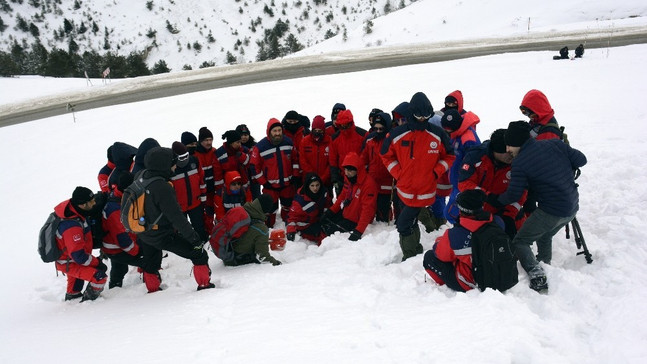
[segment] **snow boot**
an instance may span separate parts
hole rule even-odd
[[[547,278],[542,268],[538,265],[528,272],[528,275],[530,279],[530,288],[540,293],[547,293],[548,287]]]
[[[418,215],[418,220],[422,223],[425,228],[425,232],[429,233],[436,230],[438,228],[432,219],[431,213],[430,212],[428,208],[424,207],[420,209],[420,211]]]
[[[209,269],[208,265],[204,264],[205,265],[194,265],[193,271],[194,273],[194,277],[198,285],[197,291],[199,291],[204,289],[215,288],[215,285],[212,283],[210,281],[211,270]]]
[[[99,296],[103,289],[95,289],[89,286],[85,289],[81,302],[92,300],[90,301],[96,300]]]
[[[82,292],[78,292],[76,293],[66,293],[65,296],[65,301],[68,301],[76,299],[83,297],[83,293]]]
[[[420,242],[420,230],[418,226],[413,228],[413,233],[407,236],[400,235],[400,241],[399,241],[403,254],[402,262],[423,252],[423,248]]]

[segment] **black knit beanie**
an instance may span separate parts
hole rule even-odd
[[[464,118],[460,114],[456,109],[447,109],[441,119],[441,123],[443,128],[447,130],[451,130],[452,132],[458,130],[461,126]]]
[[[94,198],[94,193],[89,189],[85,187],[79,186],[74,189],[71,200],[71,204],[78,206],[86,203],[90,201]]]
[[[507,129],[497,129],[492,133],[490,138],[489,147],[490,151],[498,153],[506,153],[506,146],[504,138],[505,133]]]
[[[203,127],[199,129],[199,132],[198,141],[201,142],[206,139],[208,138],[212,138],[213,140],[213,135],[211,131],[206,127]]]
[[[193,143],[198,142],[198,140],[194,134],[190,132],[186,131],[181,134],[181,140],[182,144],[187,145]]]
[[[481,210],[486,197],[484,192],[479,189],[475,189],[471,190],[466,190],[458,194],[456,201],[458,207],[461,213],[468,215],[474,215]]]
[[[228,130],[222,135],[222,139],[225,140],[227,144],[231,144],[233,143],[241,140],[241,135],[238,131],[234,130]]]
[[[513,121],[515,122],[510,122],[504,136],[506,146],[519,147],[523,145],[530,137],[530,126],[528,122],[522,121]]]

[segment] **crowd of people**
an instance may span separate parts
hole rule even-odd
[[[462,292],[476,287],[471,272],[471,236],[482,224],[493,221],[510,237],[513,250],[530,279],[530,288],[541,292],[549,286],[540,262],[550,265],[552,237],[577,214],[579,199],[572,172],[586,164],[586,156],[567,144],[547,97],[539,90],[530,90],[523,98],[519,109],[530,121],[512,121],[506,129],[497,129],[482,143],[476,129],[481,119],[473,112],[465,110],[461,90],[447,94],[442,110],[435,110],[424,92],[418,92],[388,113],[376,108],[368,113],[368,131],[358,127],[352,111],[340,102],[333,106],[329,122],[320,114],[311,119],[291,109],[282,119],[270,118],[264,136],[257,141],[244,123],[222,134],[223,145],[214,146],[214,135],[208,127],[201,127],[196,135],[187,130],[169,147],[162,147],[154,138],[146,138],[137,148],[117,141],[107,149],[107,163],[98,173],[100,192],[94,193],[87,187],[76,187],[71,198],[58,205],[54,211],[63,219],[56,242],[63,252],[55,267],[68,277],[66,299],[95,300],[108,282],[109,288],[121,286],[130,265],[138,267],[149,293],[162,289],[160,270],[164,250],[190,260],[198,290],[213,288],[205,245],[218,222],[234,207],[243,206],[252,220],[251,228],[233,245],[237,260],[224,262],[229,265],[265,262],[280,266],[281,262],[270,255],[268,245],[269,229],[282,226],[276,221],[279,214],[289,241],[299,238],[320,245],[326,237],[337,232],[348,233],[350,242],[362,239],[369,223],[394,221],[404,261],[423,252],[419,221],[428,233],[448,224],[452,224],[424,256],[423,266],[434,281]],[[135,181],[146,182],[145,215],[154,228],[136,235],[127,232],[118,218],[125,189]],[[101,256],[110,259],[110,272],[100,258],[92,255],[93,248],[101,248]],[[538,255],[533,254],[531,244],[537,241]]]

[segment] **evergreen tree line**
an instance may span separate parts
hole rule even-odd
[[[20,75],[37,75],[57,77],[85,77],[85,71],[90,78],[100,78],[104,70],[110,67],[110,78],[121,78],[143,76],[171,72],[164,60],[160,60],[150,70],[146,65],[143,52],[133,52],[126,56],[115,54],[111,52],[102,55],[95,51],[86,51],[81,54],[77,54],[78,48],[66,50],[55,48],[49,51],[39,42],[34,43],[28,50],[14,41],[10,53],[0,51],[0,76],[5,77]]]

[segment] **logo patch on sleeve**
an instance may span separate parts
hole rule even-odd
[[[467,164],[463,164],[462,169],[466,171],[470,169],[468,168],[471,167]]]
[[[73,240],[74,242],[78,242],[82,240],[82,238],[81,234],[77,234],[73,235]]]

